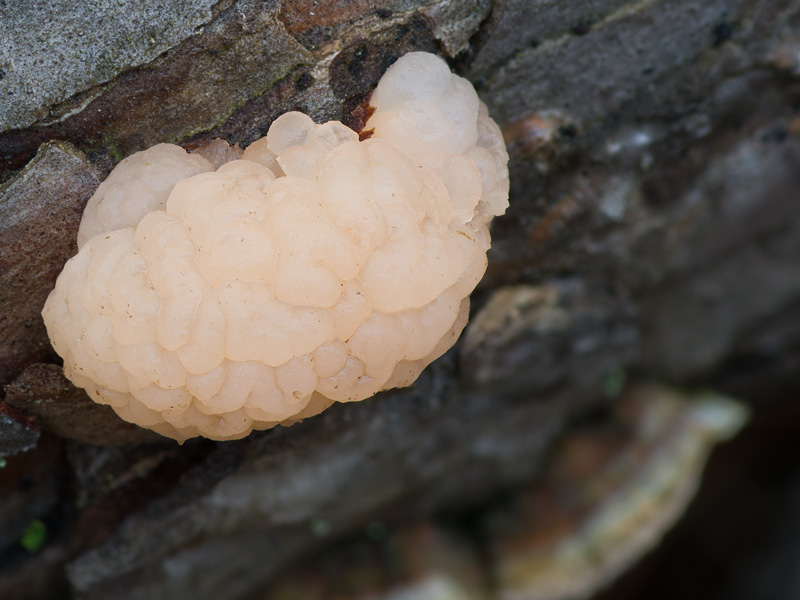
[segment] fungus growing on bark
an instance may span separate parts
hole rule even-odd
[[[66,375],[98,402],[111,405],[122,418],[181,441],[199,435],[220,440],[241,438],[253,430],[291,423],[324,410],[334,402],[360,401],[382,390],[410,385],[424,368],[454,343],[467,320],[469,296],[485,270],[491,218],[504,212],[508,197],[507,156],[500,131],[468,82],[452,74],[442,59],[423,53],[411,53],[398,60],[382,78],[371,100],[376,109],[366,126],[374,129],[373,137],[360,142],[358,134],[336,121],[318,125],[297,111],[283,115],[241,155],[215,151],[211,160],[233,159],[219,166],[173,145],[160,144],[123,160],[90,199],[79,230],[79,253],[67,263],[42,312],[55,350],[63,357]]]

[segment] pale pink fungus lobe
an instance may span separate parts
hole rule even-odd
[[[398,60],[382,78],[371,100],[376,109],[366,126],[375,132],[367,141],[337,121],[318,125],[303,113],[286,113],[273,123],[266,137],[251,144],[237,160],[238,151],[211,153],[211,160],[169,144],[160,144],[122,160],[88,203],[78,235],[79,253],[67,263],[42,312],[54,348],[63,357],[66,375],[98,402],[110,405],[124,419],[181,441],[199,435],[219,440],[242,438],[251,431],[294,422],[322,411],[333,403],[363,400],[380,391],[411,384],[422,370],[454,343],[467,321],[469,295],[485,272],[490,220],[507,208],[508,186],[507,156],[500,131],[468,82],[452,74],[442,60],[426,53],[411,53]]]

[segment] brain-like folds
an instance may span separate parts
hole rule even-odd
[[[246,149],[239,159],[234,152],[209,159],[165,143],[133,155],[119,164],[89,202],[79,232],[79,253],[67,263],[43,312],[52,343],[64,360],[66,375],[96,401],[113,407],[122,418],[179,440],[201,435],[215,439],[234,439],[279,423],[287,424],[322,411],[332,403],[362,400],[382,390],[411,384],[423,368],[452,345],[466,322],[469,296],[485,270],[489,220],[506,208],[508,186],[505,149],[498,129],[467,82],[451,74],[441,59],[417,52],[401,59],[386,73],[373,97],[372,138],[364,140],[339,122],[316,125],[302,113],[288,113],[275,121],[266,136]]]

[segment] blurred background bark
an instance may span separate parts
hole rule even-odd
[[[30,1],[0,5],[0,386],[0,597],[106,599],[537,599],[600,598],[786,598],[798,595],[800,408],[800,62],[800,2],[789,0],[396,0],[320,2],[309,0],[188,0],[156,6],[127,0],[86,3]],[[173,142],[190,149],[218,136],[244,147],[265,134],[273,119],[289,109],[349,123],[392,60],[413,49],[437,52],[474,85],[505,133],[511,159],[511,209],[494,223],[489,272],[473,298],[472,320],[459,345],[428,369],[416,385],[230,444],[195,440],[181,447],[122,422],[64,381],[38,314],[63,264],[72,253],[83,204],[118,160],[158,142]],[[714,454],[702,485],[699,479],[712,446],[737,432],[748,411],[752,418],[741,435]],[[680,524],[642,561],[682,514],[699,484],[701,492]]]

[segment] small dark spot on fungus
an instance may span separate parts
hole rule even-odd
[[[0,80],[4,79],[6,74],[6,72],[2,69],[0,69]]]
[[[380,9],[376,9],[375,14],[381,19],[386,19],[390,18],[393,14],[393,10],[382,8],[378,8]]]

